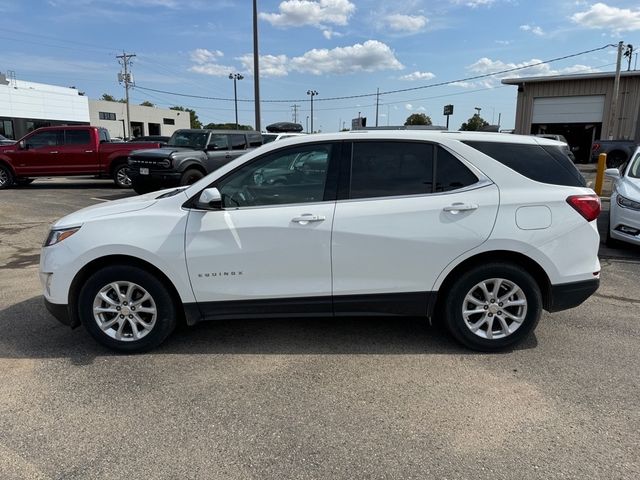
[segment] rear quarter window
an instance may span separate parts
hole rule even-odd
[[[501,163],[522,175],[532,180],[543,183],[557,185],[577,187],[585,187],[586,183],[584,178],[560,146],[504,143],[499,142],[465,141],[464,143]]]

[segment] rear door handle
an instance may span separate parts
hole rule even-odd
[[[53,154],[57,154],[60,152],[56,151],[52,151],[49,153]]]
[[[451,205],[447,206],[443,208],[443,211],[447,212],[451,212],[452,214],[456,214],[462,211],[469,211],[478,209],[478,205],[474,204],[458,203],[454,203]]]
[[[93,150],[85,150],[85,153],[93,153]]]
[[[320,222],[325,220],[327,218],[323,215],[304,214],[298,217],[293,217],[292,222],[303,224],[307,224],[311,222]]]

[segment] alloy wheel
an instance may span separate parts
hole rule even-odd
[[[126,281],[116,281],[105,286],[96,294],[93,304],[93,317],[100,329],[107,335],[116,340],[126,342],[136,341],[142,339],[152,331],[155,325],[157,317],[157,307],[153,298],[142,286]]]
[[[464,299],[462,307],[462,313],[465,324],[470,331],[479,337],[490,340],[504,338],[514,333],[524,322],[527,312],[527,299],[522,289],[515,282],[501,278],[493,278],[479,282],[469,290]]]

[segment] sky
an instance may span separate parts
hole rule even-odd
[[[449,128],[456,129],[480,108],[480,116],[504,129],[514,128],[517,88],[499,83],[506,78],[615,70],[616,48],[611,46],[593,52],[512,72],[473,80],[468,78],[523,66],[615,44],[620,40],[640,47],[640,9],[637,1],[483,0],[258,0],[261,116],[262,127],[278,121],[292,121],[295,107],[298,122],[306,128],[310,111],[309,89],[319,92],[314,98],[314,130],[330,132],[346,127],[359,115],[367,118],[367,125],[375,124],[376,89],[380,89],[378,125],[401,125],[412,113],[426,113],[436,125],[444,125],[443,105],[455,105]],[[237,83],[240,123],[254,126],[252,0],[0,0],[1,72],[14,71],[18,79],[77,88],[94,100],[105,93],[124,98],[124,89],[116,79],[121,68],[115,56],[124,52],[136,54],[131,63],[135,86],[130,95],[133,103],[149,101],[162,108],[177,105],[195,109],[202,123],[234,122],[233,83],[228,74],[239,73],[245,77]],[[178,94],[222,99],[194,98]]]

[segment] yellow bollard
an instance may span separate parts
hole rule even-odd
[[[595,186],[594,190],[597,195],[600,196],[602,192],[604,173],[606,167],[606,163],[607,153],[601,153],[598,157],[598,162],[596,175]]]

